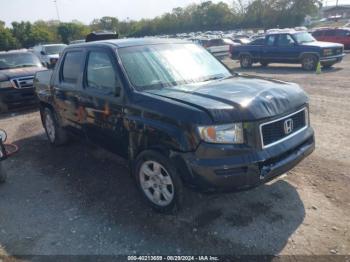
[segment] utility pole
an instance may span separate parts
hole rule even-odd
[[[59,22],[60,20],[59,12],[57,4],[57,0],[53,0],[53,1],[55,5],[57,16]]]

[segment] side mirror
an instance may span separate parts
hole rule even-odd
[[[43,51],[40,51],[41,56],[42,55],[46,55],[47,54]]]
[[[0,138],[1,142],[5,142],[7,138],[7,134],[6,133],[4,130],[0,129]]]

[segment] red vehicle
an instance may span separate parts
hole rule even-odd
[[[316,30],[312,33],[313,37],[317,39],[318,41],[322,41],[338,43],[343,44],[345,49],[350,49],[350,28],[321,28],[323,29],[318,29]]]

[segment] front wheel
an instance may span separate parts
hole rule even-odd
[[[318,58],[314,55],[305,55],[302,60],[302,68],[307,71],[312,71],[316,70],[316,69],[318,62]]]
[[[134,176],[140,191],[144,199],[155,211],[166,213],[173,212],[180,208],[182,200],[182,195],[183,187],[182,182],[175,168],[169,159],[155,151],[149,150],[140,154],[137,159],[134,170]]]
[[[66,132],[60,125],[54,113],[51,109],[47,108],[45,108],[42,114],[42,119],[45,130],[49,141],[51,145],[57,146],[65,144],[67,141],[67,136]]]
[[[246,68],[251,68],[252,64],[252,59],[250,55],[242,55],[240,58],[240,62],[241,68],[248,69]]]

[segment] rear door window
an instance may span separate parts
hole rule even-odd
[[[269,36],[268,36],[267,40],[266,44],[267,42],[267,46],[274,46],[277,36],[278,35],[271,35]]]
[[[81,72],[81,67],[83,59],[83,52],[79,51],[72,51],[66,53],[63,63],[63,66],[61,70],[61,81],[72,84],[76,84]]]

